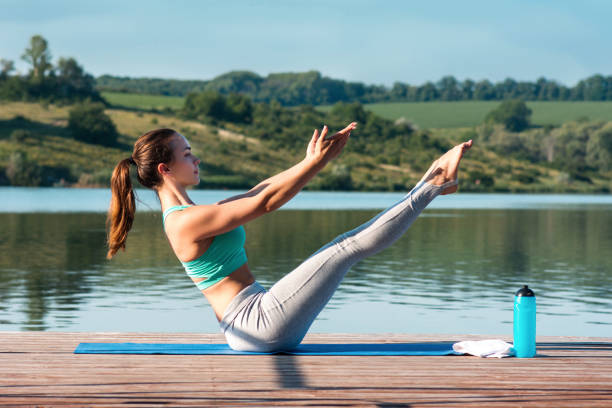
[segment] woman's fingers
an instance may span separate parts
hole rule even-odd
[[[329,141],[328,145],[332,145],[341,144],[343,147],[347,140],[350,135],[350,132],[356,128],[357,122],[352,122],[342,130],[332,135],[328,135],[329,128],[325,124],[320,135],[316,141],[317,147],[323,148],[323,141]],[[333,143],[333,141],[337,141],[339,143]]]
[[[321,141],[326,140],[327,132],[328,134],[328,129],[327,125],[324,125],[324,126],[319,138],[320,140]]]
[[[357,122],[350,122],[349,125],[340,131],[338,132],[333,136],[332,137],[340,136],[341,135],[346,135],[351,133],[351,130],[355,129],[357,126]]]
[[[355,128],[357,124],[357,122],[353,122],[351,123],[341,131],[338,133],[342,133],[349,132]]]
[[[348,133],[355,128],[357,123],[355,122],[353,122],[350,124],[342,130],[337,133],[341,134],[345,134]]]
[[[335,138],[342,135],[346,135],[350,134],[350,132],[356,128],[357,122],[353,122],[348,125],[348,126],[334,134],[334,135],[328,138],[329,139]]]
[[[317,143],[319,132],[318,134],[318,129],[315,129],[311,138],[311,139],[308,144],[306,151],[306,155],[307,157],[311,157],[315,156],[318,149],[318,147]]]

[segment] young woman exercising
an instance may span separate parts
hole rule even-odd
[[[261,182],[246,193],[233,196],[213,204],[197,205],[189,198],[186,187],[199,184],[198,164],[201,160],[193,154],[186,138],[172,129],[162,128],[147,132],[136,141],[132,156],[119,162],[111,177],[112,198],[107,219],[109,259],[122,247],[125,252],[125,241],[135,215],[135,199],[129,176],[130,165],[135,165],[138,182],[157,193],[162,207],[164,229],[172,249],[190,277],[212,306],[229,346],[236,350],[269,352],[293,349],[300,343],[318,314],[328,302],[351,266],[359,261],[384,249],[401,237],[427,205],[437,196],[456,192],[458,183],[457,172],[462,154],[472,146],[472,140],[455,146],[435,161],[415,187],[397,202],[356,228],[339,235],[319,249],[267,290],[257,282],[249,269],[244,249],[245,235],[243,224],[277,209],[292,198],[331,160],[339,155],[357,124],[353,122],[329,138],[326,125],[320,133],[315,130],[302,161],[290,168]]]

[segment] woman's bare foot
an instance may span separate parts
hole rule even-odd
[[[441,185],[445,186],[440,194],[442,195],[454,193],[457,189],[458,180],[457,179],[457,173],[459,164],[464,152],[468,150],[473,144],[472,138],[470,140],[455,146],[444,154],[438,159],[434,161],[421,180],[434,185]]]

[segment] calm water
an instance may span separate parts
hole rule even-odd
[[[310,332],[512,334],[512,307],[514,291],[528,283],[536,293],[538,305],[537,332],[542,335],[612,336],[612,195],[554,195],[474,194],[460,193],[437,197],[394,245],[354,265],[311,327]],[[105,259],[105,219],[110,197],[109,189],[79,189],[0,187],[0,329],[5,330],[200,332],[219,333],[218,323],[210,306],[185,273],[163,234],[160,206],[151,190],[137,190],[137,215],[127,241],[127,249],[110,261]],[[246,224],[246,249],[250,267],[259,283],[268,288],[332,238],[365,222],[401,198],[401,193],[302,192],[279,210]],[[189,191],[195,203],[211,203],[244,191]]]

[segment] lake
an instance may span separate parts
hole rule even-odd
[[[537,335],[612,336],[612,195],[561,194],[480,194],[460,192],[435,198],[403,236],[391,246],[351,267],[335,294],[311,326],[310,332],[485,334],[512,334],[514,292],[527,283],[537,295]],[[0,326],[1,330],[160,332],[221,332],[210,305],[185,273],[163,233],[160,205],[152,190],[137,189],[137,213],[125,247],[111,261],[105,259],[105,220],[110,198],[110,189],[0,187]],[[282,208],[246,224],[246,251],[254,277],[267,288],[336,236],[361,224],[400,199],[406,193],[301,192]],[[219,190],[189,190],[195,203],[208,204],[245,191]]]

